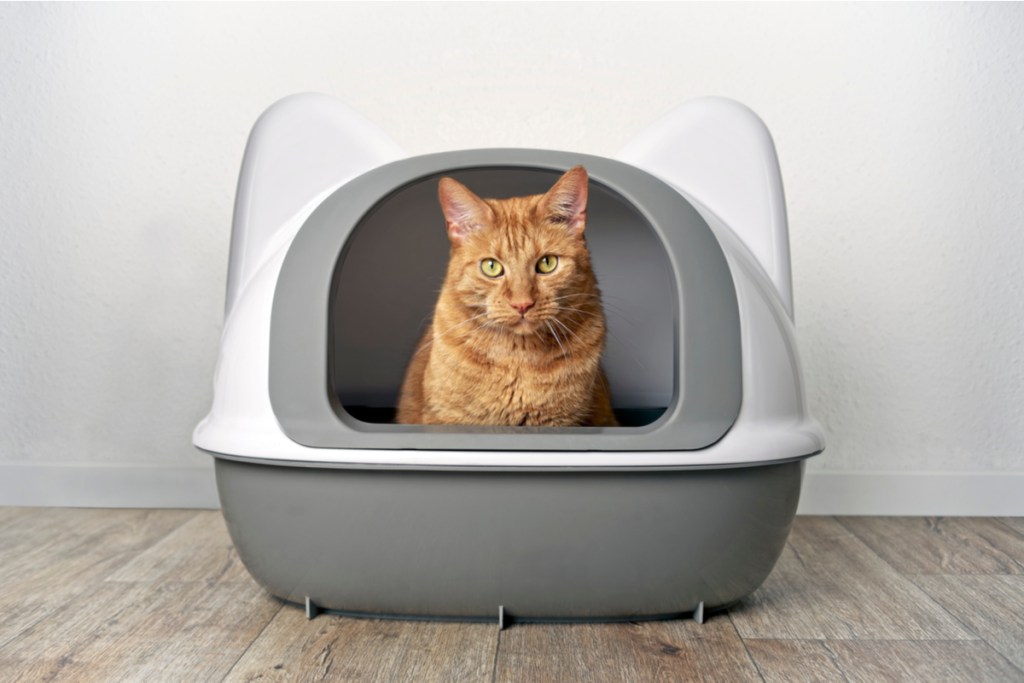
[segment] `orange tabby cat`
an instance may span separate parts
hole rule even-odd
[[[578,165],[564,174],[546,194],[504,199],[482,199],[451,177],[439,180],[439,197],[451,245],[449,265],[432,320],[407,369],[398,408],[397,422],[411,424],[524,425],[558,426],[615,424],[606,380],[599,363],[606,332],[600,296],[584,237],[588,180],[585,169]]]

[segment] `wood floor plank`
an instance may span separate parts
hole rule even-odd
[[[39,508],[8,506],[0,506],[0,534],[2,534],[4,529],[10,525],[14,525],[26,520],[32,515],[33,511],[37,511],[41,509]]]
[[[827,644],[835,653],[838,663],[850,683],[941,681],[947,683],[1005,683],[1024,680],[1024,674],[983,641],[835,641]]]
[[[28,660],[18,660],[5,658],[0,650],[0,669],[4,683],[37,683],[54,681],[60,678],[69,681],[89,681],[91,674],[87,665],[83,663],[71,661],[34,659]]]
[[[117,583],[97,581],[93,591],[22,632],[0,649],[0,667],[17,672],[19,663],[50,663],[53,668],[47,672],[46,680],[65,681],[221,680],[282,605],[253,582],[214,583],[196,582],[149,584]]]
[[[1024,574],[1024,537],[994,518],[946,517],[839,517],[840,523],[900,572],[906,574]]]
[[[250,576],[239,559],[229,536],[220,511],[202,511],[107,577],[107,581],[151,582],[223,581],[251,581]]]
[[[195,515],[195,511],[159,510],[96,510],[40,509],[15,530],[9,529],[0,535],[0,545],[3,549],[0,567],[0,625],[0,646],[52,612],[77,601],[80,594],[91,590],[96,583]]]
[[[72,547],[81,543],[80,534],[66,521],[71,518],[68,512],[60,512],[52,509],[40,508],[36,514],[26,515],[11,515],[0,528],[0,588],[12,577],[19,577],[27,570],[34,568],[42,558],[58,554],[68,547]],[[88,525],[90,520],[82,520],[83,526]]]
[[[139,511],[116,511],[100,509],[81,510],[52,508],[38,508],[36,513],[16,516],[0,532],[0,589],[12,578],[23,578],[26,571],[34,570],[47,560],[52,564],[54,559],[62,557],[69,549],[81,546],[85,539],[91,538],[127,518],[139,518]]]
[[[788,683],[794,681],[805,683],[829,683],[846,680],[833,653],[823,640],[788,640],[748,639],[745,643],[761,674],[766,683]]]
[[[819,640],[824,639],[926,639],[949,640],[977,638],[934,602],[909,579],[898,573],[835,520],[824,517],[798,517],[786,547],[774,571],[760,588],[729,612],[742,638]]]
[[[1024,672],[1024,576],[958,576],[925,575],[914,577],[915,582],[933,599],[964,623],[1016,666]]]
[[[501,633],[495,672],[495,682],[565,681],[712,681],[735,682],[760,680],[755,667],[727,616],[718,614],[701,625],[689,620],[602,624],[529,624],[515,625]]]
[[[322,614],[308,621],[303,610],[286,604],[227,675],[226,682],[257,681],[423,681],[490,681],[498,633],[497,624],[403,621],[348,618]]]
[[[1012,529],[1023,536],[1024,536],[1024,517],[1000,517],[1002,518],[995,518],[1001,523]]]
[[[62,509],[48,508],[28,517],[25,523],[0,534],[0,549],[6,562],[0,567],[0,594],[13,587],[11,582],[55,585],[67,580],[91,579],[115,569],[197,514],[195,510],[79,509]]]
[[[702,626],[690,621],[557,625],[514,624],[499,635],[496,625],[365,620],[322,615],[308,622],[302,610],[273,599],[248,576],[234,552],[219,512],[0,508],[0,681],[127,681],[194,680],[267,681],[361,680],[500,681],[702,680],[831,681],[1024,681],[1024,580],[1018,552],[1024,521],[1016,518],[884,521],[799,517],[777,568],[762,588],[727,615],[714,615]]]

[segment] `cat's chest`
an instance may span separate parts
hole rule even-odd
[[[484,414],[480,416],[486,422],[515,425],[537,425],[568,421],[567,417],[575,413],[583,398],[582,387],[577,388],[567,383],[566,373],[551,368],[544,372],[539,372],[534,368],[510,368],[493,372],[493,383],[475,396],[475,403]]]
[[[495,360],[483,358],[447,358],[449,362],[440,364],[428,379],[435,409],[441,419],[456,415],[462,423],[520,425],[573,424],[589,403],[594,374],[579,360],[513,357]]]

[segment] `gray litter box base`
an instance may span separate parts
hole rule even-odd
[[[472,617],[368,613],[331,609],[322,609],[315,605],[294,603],[281,600],[286,604],[298,609],[305,609],[307,618],[311,620],[322,614],[353,618],[412,621],[427,621],[467,623],[496,623],[501,630],[513,624],[528,623],[562,624],[583,623],[615,623],[639,621],[661,621],[691,619],[701,624],[709,618],[726,611],[735,605],[738,601],[709,610],[700,606],[691,612],[681,612],[656,615],[572,618],[568,617],[518,617],[507,612],[500,605],[496,617]]]
[[[603,621],[653,619],[712,613],[741,599],[763,583],[781,554],[797,508],[804,461],[715,469],[596,471],[529,471],[361,469],[289,464],[273,465],[216,457],[216,477],[224,516],[241,560],[255,578],[275,596],[306,607],[310,617],[321,611],[353,615],[491,621]]]

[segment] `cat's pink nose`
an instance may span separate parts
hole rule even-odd
[[[533,301],[511,302],[510,300],[510,305],[519,312],[521,316],[525,316],[526,312],[533,307],[535,302]]]

